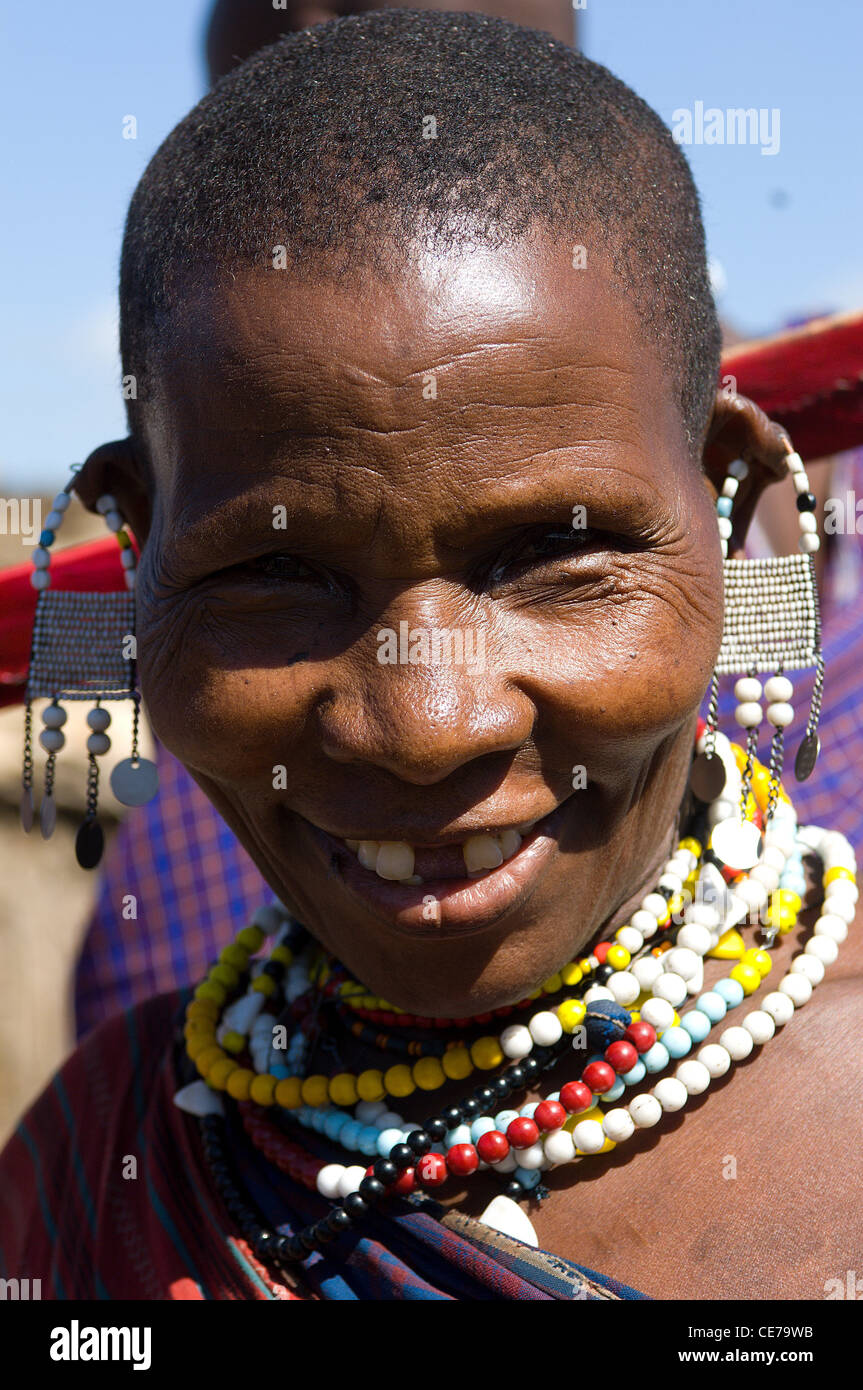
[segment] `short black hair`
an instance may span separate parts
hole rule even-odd
[[[123,371],[141,379],[176,325],[173,315],[194,282],[244,265],[273,268],[273,247],[284,246],[292,263],[309,275],[343,274],[362,265],[387,270],[418,232],[447,245],[463,237],[499,246],[539,228],[568,238],[608,264],[637,306],[645,329],[672,377],[693,454],[701,447],[718,378],[720,333],[707,271],[704,235],[697,192],[684,154],[654,111],[609,70],[540,32],[477,14],[388,10],[352,16],[285,36],[222,79],[165,140],[149,164],[130,202],[121,257],[120,310]],[[133,434],[141,400],[129,404]]]

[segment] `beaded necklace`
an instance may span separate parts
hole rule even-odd
[[[204,1150],[217,1186],[256,1254],[290,1264],[328,1243],[388,1196],[405,1196],[487,1168],[501,1175],[509,1198],[540,1192],[542,1171],[608,1151],[682,1106],[776,1034],[808,1000],[846,937],[857,899],[855,856],[845,837],[813,827],[798,829],[790,799],[755,759],[746,816],[760,831],[770,800],[774,801],[758,862],[748,874],[724,864],[694,835],[683,836],[652,891],[613,938],[565,967],[521,1004],[496,1014],[510,1017],[545,994],[551,1003],[524,1022],[509,1022],[496,1038],[483,1030],[496,1015],[451,1021],[463,1036],[444,1042],[434,1021],[404,1014],[373,996],[319,951],[279,903],[262,908],[210,971],[186,1010],[186,1053],[202,1079],[178,1092],[177,1103],[200,1117]],[[223,1136],[224,1094],[236,1101],[248,1136],[274,1164],[334,1203],[327,1217],[290,1238],[264,1229],[233,1179]],[[375,1046],[417,1059],[361,1072],[307,1073],[311,1023],[329,1005],[343,1023],[353,1000],[413,1029],[410,1037],[374,1034]],[[823,907],[811,935],[775,991],[713,1042],[705,1042],[712,1027],[759,987],[773,965],[768,950],[745,944],[736,927],[754,912],[768,947],[795,926],[805,890],[802,854],[811,852],[821,860]],[[388,1101],[465,1079],[476,1070],[489,1073],[483,1085],[418,1126],[388,1108]],[[582,1053],[572,1080],[538,1101],[508,1110],[506,1100],[530,1087],[571,1049]],[[736,792],[748,754],[715,732],[715,749],[726,768],[726,798]],[[703,957],[734,960],[727,976],[703,993]],[[725,802],[709,804],[695,821],[703,839],[725,814]],[[617,1100],[651,1074],[658,1077],[651,1090],[618,1107]],[[268,934],[276,938],[267,962],[251,961]],[[339,1148],[348,1162],[333,1161],[313,1151],[319,1145]],[[287,1035],[283,1047],[273,1047],[277,1027]]]

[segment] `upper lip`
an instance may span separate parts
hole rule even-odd
[[[335,839],[383,842],[405,842],[416,848],[432,849],[454,844],[460,844],[472,836],[483,834],[499,834],[507,830],[517,830],[519,826],[543,820],[558,808],[556,806],[538,814],[530,813],[498,823],[484,822],[460,827],[443,835],[430,836],[426,830],[413,832],[404,826],[397,830],[389,829],[384,832],[373,831],[366,827],[362,832],[350,831],[337,831],[317,826]]]

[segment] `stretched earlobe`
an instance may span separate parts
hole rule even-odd
[[[734,528],[729,555],[741,548],[758,501],[768,485],[787,476],[788,468],[787,458],[794,448],[786,430],[773,422],[752,400],[723,389],[717,390],[703,455],[704,471],[718,494],[731,462],[741,458],[748,466],[748,477],[741,482],[734,512]]]
[[[74,490],[88,510],[95,510],[96,499],[107,493],[116,497],[140,547],[145,544],[151,523],[152,503],[146,468],[138,456],[132,438],[102,444],[91,452],[75,477]]]

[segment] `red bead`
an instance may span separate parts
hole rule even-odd
[[[477,1149],[470,1143],[456,1144],[446,1152],[446,1163],[450,1173],[457,1176],[467,1176],[476,1171],[479,1165],[479,1158]]]
[[[397,1181],[388,1188],[386,1192],[404,1196],[408,1196],[416,1187],[415,1170],[413,1167],[409,1167],[402,1171]]]
[[[525,1149],[536,1143],[539,1137],[539,1130],[537,1125],[532,1119],[525,1117],[520,1117],[511,1121],[507,1128],[506,1136],[513,1148],[520,1149]]]
[[[429,1152],[419,1159],[415,1167],[415,1178],[423,1186],[434,1187],[442,1185],[446,1180],[448,1173],[446,1161],[442,1155],[434,1152]]]
[[[575,1113],[588,1109],[593,1103],[593,1096],[588,1086],[581,1081],[573,1081],[565,1084],[560,1091],[560,1101],[568,1112]]]
[[[611,1043],[605,1051],[605,1059],[612,1067],[616,1073],[626,1073],[634,1067],[638,1059],[638,1051],[631,1041],[625,1040],[618,1040]]]
[[[492,1130],[483,1133],[477,1141],[476,1146],[479,1156],[485,1163],[492,1164],[502,1160],[510,1153],[510,1144],[506,1137],[501,1131]]]
[[[630,1042],[640,1054],[647,1051],[656,1043],[656,1031],[648,1022],[639,1020],[632,1023],[625,1029],[624,1039]]]
[[[583,1080],[593,1093],[601,1094],[609,1090],[615,1084],[616,1076],[613,1068],[606,1061],[593,1061],[586,1066],[583,1073]]]
[[[591,953],[600,964],[605,963],[608,951],[613,943],[609,941],[603,941],[593,948]]]
[[[556,1101],[547,1100],[540,1103],[534,1113],[534,1119],[540,1130],[544,1132],[561,1128],[565,1122],[567,1113],[563,1105]]]

